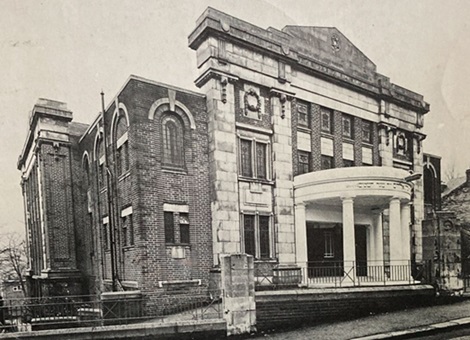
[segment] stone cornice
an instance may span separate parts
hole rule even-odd
[[[209,36],[221,37],[225,40],[234,42],[253,50],[260,51],[264,54],[272,56],[274,59],[289,63],[292,67],[321,77],[345,87],[352,88],[357,91],[364,92],[378,100],[384,99],[422,114],[429,112],[429,104],[424,101],[422,96],[390,82],[388,78],[375,72],[372,78],[366,79],[356,72],[348,73],[321,63],[297,52],[289,40],[293,38],[287,33],[270,28],[266,30],[209,7],[197,21],[197,26],[188,38],[190,48],[195,49]]]

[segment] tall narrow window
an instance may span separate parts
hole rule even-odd
[[[308,108],[307,104],[298,102],[297,105],[298,119],[298,123],[300,126],[309,127],[309,123]]]
[[[333,133],[333,111],[329,109],[325,108],[322,107],[320,111],[321,113],[321,130],[324,132],[329,133]]]
[[[174,235],[174,217],[173,212],[164,212],[164,220],[165,238],[165,242],[168,243],[174,243],[175,240]]]
[[[252,141],[250,140],[241,139],[240,141],[241,155],[241,175],[247,177],[253,177],[252,164]]]
[[[108,250],[109,248],[109,240],[108,225],[107,218],[104,218],[103,221],[102,227],[103,233],[102,231],[103,242],[105,250]]]
[[[267,177],[267,173],[266,164],[267,160],[266,157],[266,153],[267,145],[263,143],[256,143],[256,177],[260,179],[266,179]]]
[[[372,143],[372,123],[369,121],[363,120],[362,123],[362,141],[366,143]]]
[[[269,233],[270,225],[270,217],[268,216],[264,216],[260,215],[259,218],[259,235],[260,243],[259,241],[260,246],[259,257],[263,259],[265,258],[269,258],[270,256],[270,237]]]
[[[128,136],[128,126],[124,111],[121,109],[119,115],[116,125],[115,130],[115,134],[116,156],[116,162],[117,172],[118,176],[119,176],[125,173],[129,170],[129,159]]]
[[[105,186],[105,182],[106,178],[104,166],[105,158],[104,146],[103,139],[99,138],[97,146],[97,168],[98,186],[99,188],[103,188]]]
[[[308,173],[310,170],[310,153],[308,152],[302,151],[298,151],[298,172],[299,176],[301,174]]]
[[[351,116],[345,115],[343,113],[342,119],[343,137],[351,139],[353,138],[353,120]]]
[[[122,245],[125,247],[134,245],[134,230],[133,223],[132,214],[128,214],[130,215],[122,216]]]
[[[180,213],[179,216],[180,239],[180,243],[190,244],[190,230],[189,217],[188,213]]]
[[[163,161],[164,165],[176,167],[184,167],[184,145],[183,126],[178,117],[174,115],[168,115],[162,119],[163,156]]]
[[[245,253],[256,257],[255,236],[255,215],[244,215],[244,237]]]

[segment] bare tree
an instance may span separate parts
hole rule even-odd
[[[444,173],[444,181],[447,182],[458,177],[460,177],[454,161],[447,167],[447,168],[445,172]]]
[[[27,266],[26,257],[25,241],[18,233],[12,233],[10,234],[5,234],[0,237],[2,241],[0,244],[0,279],[11,278],[18,280],[23,292],[26,293],[26,290],[24,277],[24,273]]]

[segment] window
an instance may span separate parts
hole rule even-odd
[[[122,218],[121,216],[122,228],[122,245],[125,247],[134,245],[134,229],[133,224],[132,213],[128,213],[127,215],[123,215],[132,207],[130,207],[125,209],[121,212]]]
[[[351,139],[353,138],[353,121],[352,117],[347,115],[343,115],[342,117],[342,121],[343,137]]]
[[[368,121],[363,120],[362,123],[362,141],[366,143],[372,143],[372,123]]]
[[[98,187],[102,189],[105,185],[105,178],[106,180],[104,164],[105,160],[105,153],[103,140],[101,137],[98,141],[97,150],[97,155],[98,155],[97,159],[97,163],[98,183]]]
[[[172,115],[168,115],[162,119],[163,158],[163,164],[166,165],[176,167],[184,167],[184,145],[183,126],[178,117]]]
[[[242,219],[243,223],[243,240],[244,252],[253,256],[259,259],[266,259],[271,258],[271,241],[270,222],[271,218],[267,215],[251,214],[244,214]]]
[[[308,173],[310,170],[310,152],[298,151],[298,172],[299,176],[301,174]]]
[[[321,115],[321,131],[329,133],[333,133],[333,111],[329,109],[321,107],[320,111]]]
[[[184,243],[189,244],[190,242],[190,236],[189,221],[189,217],[187,213],[180,213],[179,216],[180,239],[180,243]]]
[[[109,244],[110,246],[109,237],[108,229],[109,227],[108,221],[108,217],[104,217],[106,218],[103,218],[102,228],[103,232],[102,231],[103,242],[105,250],[109,250]]]
[[[352,167],[354,166],[354,162],[353,160],[343,159],[343,167]]]
[[[175,243],[174,232],[174,217],[173,212],[164,212],[164,222],[165,238],[165,242],[168,243]]]
[[[334,158],[331,156],[321,155],[321,169],[323,170],[330,169],[334,168]]]
[[[334,258],[334,239],[332,231],[325,231],[324,234],[324,258]]]
[[[115,131],[116,155],[116,162],[117,172],[118,176],[119,176],[125,173],[129,170],[129,161],[128,138],[128,127],[127,122],[124,111],[121,108],[120,115],[117,121]]]
[[[298,123],[300,126],[309,127],[309,121],[308,108],[307,104],[302,103],[298,102],[297,105],[298,119]]]
[[[350,167],[354,166],[354,145],[348,142],[346,142],[342,144],[342,148],[343,164],[344,167]]]
[[[165,211],[164,214],[165,241],[167,243],[175,243],[190,244],[190,222],[189,215],[187,212],[187,205],[184,210],[181,205],[171,205],[173,210],[174,209],[178,211]]]
[[[252,139],[240,139],[240,172],[241,176],[252,178],[263,179],[268,179],[268,170],[267,166],[268,162],[268,143],[264,142],[257,141]]]

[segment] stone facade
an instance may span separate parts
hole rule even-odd
[[[309,222],[324,222],[348,225],[347,234],[355,238],[354,219],[361,221],[369,252],[378,260],[422,260],[422,222],[424,218],[422,179],[417,179],[411,187],[406,178],[409,172],[421,172],[423,166],[422,141],[423,116],[430,110],[422,96],[392,83],[389,78],[376,72],[376,65],[335,28],[286,26],[282,31],[273,28],[263,29],[208,7],[198,20],[189,38],[189,47],[196,51],[199,75],[195,82],[201,94],[132,76],[104,110],[104,122],[100,115],[89,127],[71,122],[73,114],[60,102],[39,103],[31,121],[30,134],[17,166],[22,171],[32,280],[56,269],[65,274],[74,272],[84,290],[92,292],[113,289],[155,291],[176,284],[187,284],[190,289],[201,289],[209,282],[209,270],[229,254],[246,253],[253,256],[255,265],[262,262],[282,270],[306,266],[312,246],[307,243]],[[309,176],[324,178],[334,187],[337,178],[327,177],[344,167],[353,167],[356,190],[343,190],[334,197],[317,197],[304,201],[299,196],[305,183],[323,185]],[[367,178],[367,166],[372,166],[377,177]],[[354,251],[345,246],[340,253],[355,257]],[[405,247],[393,246],[403,237]],[[359,198],[344,196],[357,190]],[[381,197],[377,206],[373,196]]]
[[[273,28],[263,29],[208,7],[197,21],[196,28],[189,37],[189,46],[196,51],[199,74],[196,84],[207,96],[210,126],[221,126],[217,118],[222,117],[228,125],[223,128],[224,143],[230,143],[229,151],[220,148],[214,140],[212,150],[219,157],[225,157],[231,166],[210,169],[216,182],[229,179],[232,204],[228,207],[233,217],[228,222],[226,212],[220,213],[220,206],[226,206],[225,197],[212,196],[214,247],[215,253],[227,253],[224,248],[253,254],[256,262],[268,260],[278,265],[289,265],[306,259],[297,249],[304,249],[305,233],[296,229],[296,217],[313,218],[308,206],[296,209],[301,204],[295,197],[295,176],[326,169],[350,166],[378,166],[399,168],[412,172],[422,173],[423,118],[430,108],[421,95],[391,83],[389,78],[376,72],[376,65],[335,28],[287,26],[280,31]],[[418,262],[422,261],[422,222],[424,218],[422,179],[417,178],[413,184],[413,197],[402,198],[391,227],[388,206],[379,207],[382,211],[380,224],[383,231],[384,259],[390,259],[390,228],[401,229],[401,224],[408,224],[407,213],[412,224],[411,228],[403,227],[403,237],[409,249],[399,251],[396,256]],[[260,217],[269,214],[269,237],[263,237],[264,232]],[[267,144],[268,156],[255,154],[258,141]],[[256,173],[260,156],[266,164],[267,174],[260,175]],[[395,243],[402,237],[401,233],[392,233]],[[252,150],[247,149],[245,139],[251,140]],[[244,168],[252,163],[252,172]],[[370,218],[366,223],[370,225],[375,224]],[[212,136],[223,132],[214,130]],[[403,171],[401,180],[408,176]]]

